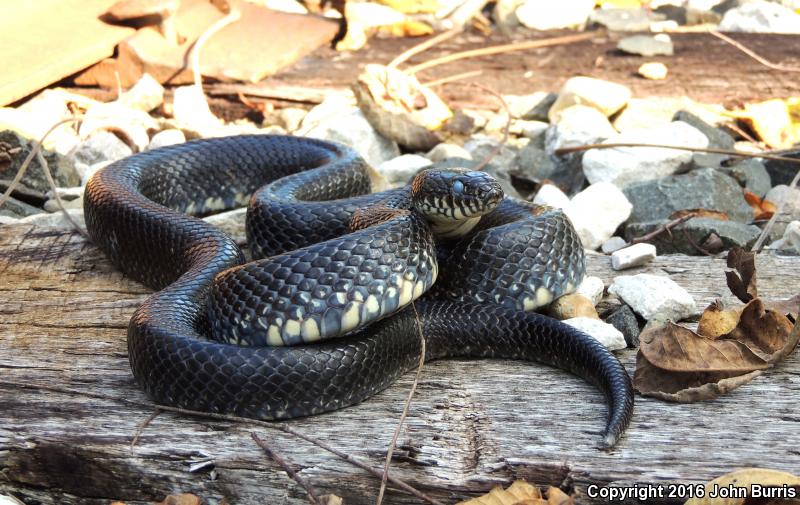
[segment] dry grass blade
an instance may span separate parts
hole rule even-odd
[[[214,23],[206,29],[194,43],[191,50],[191,64],[193,75],[195,85],[202,90],[202,78],[200,70],[200,54],[205,43],[216,33],[225,27],[239,19],[241,15],[238,9],[232,8],[225,16]]]
[[[712,30],[707,33],[722,40],[736,48],[750,57],[768,68],[784,72],[800,72],[800,67],[793,67],[776,64],[764,58],[742,44],[722,33]]]
[[[399,420],[388,449],[385,461],[381,483],[376,505],[381,505],[385,491],[392,457],[399,435],[408,413],[412,399],[415,393],[422,370],[424,365],[426,349],[426,342],[421,323],[420,318],[413,300],[411,304],[415,314],[415,320],[420,340],[420,353],[419,362],[414,379]]]
[[[271,459],[285,471],[289,477],[302,487],[306,492],[310,503],[314,505],[321,505],[320,500],[313,488],[293,469],[291,465],[278,454],[263,440],[256,435],[255,432],[251,432],[251,437],[255,442],[267,455]]]
[[[396,67],[415,55],[420,53],[434,46],[459,34],[463,31],[463,28],[455,28],[441,33],[424,41],[423,42],[408,49],[393,59],[387,66],[390,67]]]
[[[413,74],[440,65],[463,59],[524,50],[560,45],[570,44],[587,40],[598,36],[596,32],[549,38],[545,39],[492,46],[477,49],[454,53],[430,60],[411,67],[405,70],[406,73]]]

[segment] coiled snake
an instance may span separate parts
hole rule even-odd
[[[486,173],[452,170],[422,172],[405,188],[371,195],[367,166],[353,150],[322,141],[284,136],[239,136],[195,141],[137,154],[109,165],[90,178],[85,195],[85,217],[90,236],[120,270],[157,291],[133,314],[128,331],[129,357],[134,376],[154,401],[184,408],[265,419],[282,419],[321,413],[355,404],[382,390],[419,361],[418,320],[427,345],[426,361],[451,356],[534,360],[561,367],[600,387],[610,402],[603,444],[613,446],[630,421],[634,401],[629,377],[617,359],[590,335],[530,311],[575,288],[584,275],[583,249],[564,214],[505,197],[497,184]],[[248,263],[233,239],[190,213],[199,216],[249,203],[247,233],[254,257],[263,259]]]

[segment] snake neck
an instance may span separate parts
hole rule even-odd
[[[477,217],[454,221],[455,220],[439,220],[431,219],[429,220],[432,231],[436,237],[447,239],[452,239],[464,237],[472,231],[481,219],[481,215]]]

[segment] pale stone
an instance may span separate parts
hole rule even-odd
[[[597,248],[612,235],[619,225],[626,221],[630,215],[632,206],[620,189],[609,183],[597,183],[590,186],[575,196],[564,210],[572,223],[585,248],[593,250]]]
[[[655,80],[665,80],[668,74],[668,69],[666,65],[660,62],[649,62],[643,64],[638,68],[637,73],[646,79]]]
[[[534,204],[544,205],[556,208],[565,208],[570,204],[570,200],[568,196],[556,186],[552,184],[545,184],[540,187],[533,200]]]
[[[593,276],[586,276],[574,293],[580,294],[592,301],[595,306],[602,300],[604,289],[604,283],[599,277]]]
[[[601,245],[601,251],[607,254],[612,253],[617,250],[618,250],[627,245],[627,241],[621,237],[617,236],[612,236]]]
[[[578,317],[561,321],[564,323],[580,330],[599,341],[603,345],[610,350],[621,350],[627,347],[623,334],[613,326],[598,319],[587,317]]]
[[[649,274],[638,274],[631,276],[624,275],[616,277],[608,290],[610,294],[614,294],[620,298],[642,317],[649,321],[654,319],[679,321],[695,314],[696,310],[695,301],[687,291],[668,277]]]
[[[472,156],[469,151],[458,145],[447,143],[440,143],[430,150],[425,156],[432,162],[438,162],[448,158],[453,158],[472,159]]]
[[[593,149],[586,152],[582,161],[584,172],[590,183],[608,182],[620,187],[624,187],[632,183],[662,178],[674,174],[692,160],[692,153],[687,151],[654,147],[624,147],[620,148]],[[697,129],[684,122],[676,121],[664,126],[649,129],[628,131],[609,138],[604,143],[621,143],[662,144],[666,142],[673,145],[703,148],[708,147],[708,138]]]
[[[520,23],[529,28],[537,30],[549,30],[584,26],[595,5],[595,0],[561,0],[557,2],[550,0],[526,0],[515,12],[516,16]]]
[[[166,146],[184,143],[186,140],[185,134],[180,129],[167,129],[154,134],[148,145],[147,149],[150,150]]]
[[[584,105],[596,108],[606,116],[610,116],[622,109],[630,99],[631,95],[630,89],[623,85],[603,80],[581,76],[568,79],[559,92],[558,97],[550,109],[548,115],[552,123],[557,122],[559,116],[562,111],[574,105]]]
[[[592,107],[581,105],[574,105],[564,110],[559,114],[557,122],[549,127],[545,134],[545,148],[548,153],[552,153],[561,148],[574,147],[596,143],[613,136],[617,133],[608,120],[601,112]]]
[[[619,270],[641,266],[655,259],[657,255],[656,248],[654,245],[646,243],[639,243],[614,251],[611,256],[613,270]]]
[[[391,186],[401,186],[409,183],[411,178],[424,168],[432,164],[431,160],[423,156],[411,154],[406,154],[384,162],[377,166],[377,171],[384,176]]]

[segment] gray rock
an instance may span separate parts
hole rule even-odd
[[[506,195],[518,198],[523,198],[512,183],[510,173],[514,169],[518,151],[516,147],[506,144],[501,147],[499,152],[493,157],[489,163],[483,170],[497,179]],[[470,164],[472,168],[483,160],[499,145],[499,141],[490,137],[475,135],[465,143],[464,147],[471,155],[474,161]]]
[[[770,233],[770,238],[774,240],[780,238],[784,233],[789,223],[795,220],[800,220],[800,188],[791,188],[785,185],[777,185],[768,192],[764,199],[771,201],[777,206],[780,202],[784,202],[781,212],[776,221]]]
[[[738,247],[750,248],[757,239],[761,231],[758,226],[732,221],[727,221],[705,218],[694,218],[681,225],[679,229],[674,229],[671,234],[663,233],[648,241],[657,247],[659,254],[672,254],[703,255],[692,243],[702,247],[714,233],[721,241],[720,250]],[[625,235],[629,240],[649,233],[666,224],[670,221],[666,219],[657,221],[632,223],[626,226]]]
[[[598,143],[616,134],[616,130],[611,125],[606,116],[596,108],[582,105],[574,105],[566,109],[562,110],[556,123],[550,125],[545,134],[545,150],[549,153],[554,153],[557,149]]]
[[[607,254],[612,253],[626,246],[629,243],[621,237],[617,236],[612,236],[601,245],[601,251]]]
[[[763,162],[766,169],[770,176],[772,185],[789,185],[798,169],[798,164],[786,161],[774,160],[764,160]],[[796,158],[800,159],[800,149],[780,153],[782,157]]]
[[[294,132],[299,128],[308,111],[302,108],[294,107],[281,108],[277,115],[277,124],[289,132]],[[270,125],[262,125],[266,127]]]
[[[608,117],[621,110],[627,104],[631,97],[631,90],[626,86],[605,80],[582,76],[577,76],[569,79],[562,85],[555,103],[551,106],[548,115],[550,122],[557,122],[561,112],[575,105],[584,105],[593,107],[599,110]]]
[[[796,34],[800,33],[800,16],[791,9],[777,3],[764,1],[753,1],[732,9],[726,12],[720,23],[719,30],[726,31],[760,33],[781,33]]]
[[[62,212],[44,213],[30,216],[20,219],[20,223],[29,224],[40,227],[52,228],[73,229],[73,224],[68,221]],[[78,225],[85,229],[84,213],[83,209],[68,209],[67,212]]]
[[[672,55],[674,51],[672,42],[671,41],[647,35],[633,35],[635,36],[626,37],[620,40],[617,45],[617,49],[630,54],[636,54],[649,57],[659,55]]]
[[[614,327],[623,334],[628,348],[635,348],[639,346],[639,339],[640,329],[638,320],[633,310],[627,305],[623,305],[606,318],[606,322]]]
[[[590,17],[590,21],[597,24],[603,25],[611,31],[649,31],[651,21],[659,19],[651,15],[645,8],[602,8],[594,11]]]
[[[593,276],[587,276],[576,289],[575,293],[585,296],[588,299],[596,306],[602,299],[605,287],[603,281],[599,277]]]
[[[16,218],[21,218],[32,215],[38,214],[43,212],[42,209],[35,207],[12,197],[9,197],[0,209],[0,215]]]
[[[547,122],[549,121],[549,110],[555,102],[558,97],[558,93],[548,93],[527,111],[520,115],[520,118],[524,120],[531,120]]]
[[[17,224],[21,221],[17,218],[14,218],[14,217],[3,215],[0,211],[0,225],[10,225]]]
[[[739,184],[742,187],[762,198],[763,198],[772,187],[772,182],[769,174],[763,162],[758,159],[750,158],[746,158],[734,164],[726,167],[721,167],[720,170],[735,179]]]
[[[525,119],[537,119],[524,117],[538,106],[549,101],[547,108],[555,101],[556,94],[542,91],[538,91],[528,95],[504,95],[503,97],[513,117]]]
[[[591,336],[597,340],[610,350],[619,350],[627,347],[625,339],[622,333],[613,326],[598,319],[587,317],[575,317],[562,321],[563,323],[579,329]]]
[[[571,194],[580,190],[583,186],[585,181],[581,165],[582,153],[575,153],[567,156],[557,157],[547,153],[544,147],[544,136],[533,139],[520,149],[513,167],[509,172],[510,175],[520,180],[529,182],[532,188],[536,187],[543,181],[547,179],[560,188]]]
[[[109,161],[116,161],[131,155],[133,152],[129,146],[113,133],[105,130],[98,130],[87,139],[77,146],[76,148],[70,155],[75,161],[88,165],[92,165],[100,162]]]
[[[85,186],[79,186],[80,187],[62,188],[57,188],[57,192],[61,200],[63,206],[68,209],[73,208],[83,208],[83,198]],[[61,210],[55,197],[55,192],[51,190],[47,192],[48,199],[43,206],[44,210],[48,212],[60,212]]]
[[[679,321],[696,313],[696,305],[694,299],[687,291],[668,277],[649,274],[638,274],[631,276],[619,276],[615,278],[608,291],[620,298],[638,314],[648,321],[654,319]]]
[[[564,208],[569,205],[569,197],[560,190],[557,186],[550,184],[545,184],[540,187],[533,199],[533,203],[549,206],[555,208]]]
[[[682,121],[694,127],[704,134],[709,139],[708,147],[723,149],[733,149],[734,145],[734,139],[726,132],[709,124],[698,116],[687,110],[680,110],[674,114],[673,121]]]
[[[686,6],[679,4],[663,4],[654,9],[653,12],[657,15],[663,16],[667,20],[675,21],[679,25],[685,25],[687,22],[687,15]]]
[[[20,167],[32,148],[31,142],[12,131],[8,130],[0,132],[0,179],[14,179]],[[80,185],[80,179],[71,160],[67,157],[47,150],[43,150],[43,155],[47,163],[56,185],[66,187]],[[50,189],[42,168],[35,156],[21,181],[24,186],[43,193]]]
[[[211,224],[224,232],[233,238],[240,245],[246,243],[245,216],[246,218],[247,208],[239,208],[211,215],[203,218],[203,220]]]
[[[386,178],[387,182],[393,187],[406,185],[418,172],[432,164],[431,160],[423,156],[412,154],[406,154],[384,162],[376,167],[377,171]]]
[[[10,196],[35,207],[41,207],[48,198],[44,192],[33,190],[21,184],[15,184]],[[13,181],[9,179],[0,179],[0,194],[4,194],[12,184]]]
[[[322,121],[307,132],[305,136],[343,143],[351,147],[361,154],[368,163],[374,166],[401,155],[397,143],[388,139],[375,131],[361,111],[357,109],[348,111]]]
[[[772,243],[768,246],[771,249],[775,249],[793,254],[800,254],[800,221],[796,220],[791,222],[787,225],[782,238]]]
[[[591,149],[585,153],[582,161],[584,172],[590,183],[609,182],[621,187],[640,182],[656,179],[676,173],[692,161],[692,153],[685,151],[652,147],[621,147],[623,148]],[[709,141],[700,131],[688,124],[680,121],[676,121],[663,126],[641,130],[632,130],[608,138],[607,143],[625,143],[658,144],[663,143],[665,139],[669,139],[670,143],[690,147],[706,147]]]
[[[633,205],[633,210],[629,219],[629,223],[652,221],[666,219],[676,211],[687,209],[704,209],[725,212],[731,220],[748,223],[752,220],[753,214],[752,209],[745,201],[740,187],[734,179],[717,170],[706,168],[679,175],[669,176],[657,180],[631,184],[622,190]]]

